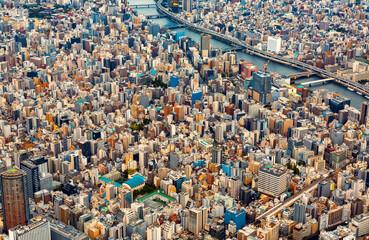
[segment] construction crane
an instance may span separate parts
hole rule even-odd
[[[265,74],[267,70],[267,66],[270,61],[270,58],[266,63],[265,61],[263,67],[265,71]]]

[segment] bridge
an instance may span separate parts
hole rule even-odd
[[[155,19],[168,17],[165,15],[145,15],[147,19]]]
[[[288,77],[292,79],[296,79],[302,77],[309,77],[318,73],[311,71],[305,71],[307,72],[302,72],[294,73],[287,75]]]
[[[131,8],[152,8],[156,7],[156,4],[137,4],[133,5],[127,5]]]
[[[232,48],[225,48],[221,49],[223,53],[227,52],[236,51],[240,51],[244,49],[243,47],[234,47]]]
[[[171,24],[163,26],[167,29],[175,29],[184,27],[184,25],[180,24]]]
[[[158,0],[156,3],[158,9],[161,13],[165,13],[168,17],[177,22],[183,24],[187,27],[199,32],[201,32],[212,36],[216,39],[218,39],[225,42],[243,47],[246,52],[277,62],[308,71],[316,72],[316,74],[319,74],[327,78],[335,78],[336,82],[352,88],[357,91],[365,95],[369,96],[369,89],[363,85],[335,74],[325,70],[291,58],[283,57],[273,53],[261,50],[257,48],[253,47],[238,39],[234,37],[222,34],[212,30],[202,27],[197,24],[192,23],[181,18],[172,12],[168,11],[167,9],[162,6],[162,0]]]
[[[311,81],[298,83],[298,84],[303,85],[310,85],[314,83],[325,83],[329,81],[335,81],[335,78],[328,78],[324,79],[320,79]]]

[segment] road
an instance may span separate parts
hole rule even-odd
[[[282,204],[283,205],[278,205],[269,210],[262,214],[257,217],[256,220],[262,220],[263,218],[267,219],[267,218],[277,214],[279,212],[283,210],[284,208],[289,206],[299,199],[298,198],[305,193],[307,193],[318,187],[319,182],[320,182],[325,179],[325,177],[321,177],[313,183],[296,194],[285,200]]]
[[[280,56],[276,54],[258,49],[251,46],[247,44],[243,41],[241,41],[236,38],[229,36],[198,26],[198,24],[192,23],[182,18],[171,12],[162,6],[162,0],[158,0],[156,4],[159,11],[167,15],[171,19],[184,25],[187,27],[203,33],[205,33],[229,43],[242,47],[249,52],[259,56],[289,65],[301,69],[313,71],[327,78],[332,78],[336,79],[339,83],[348,85],[352,87],[356,90],[361,92],[369,96],[369,89],[362,85],[358,83],[342,77],[340,77],[335,74],[311,65],[305,63],[300,61]]]

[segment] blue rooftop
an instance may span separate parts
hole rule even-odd
[[[109,179],[108,179],[105,177],[101,176],[100,178],[99,176],[99,179],[107,183],[110,183],[114,181]]]
[[[128,187],[134,188],[142,184],[144,184],[144,182],[146,179],[146,178],[139,174],[134,175],[131,179],[130,179],[124,182],[126,184],[130,186]]]

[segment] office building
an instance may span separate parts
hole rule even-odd
[[[147,236],[147,240],[160,240],[162,239],[161,232],[161,227],[156,225],[157,224],[153,225],[152,225],[147,228],[146,232]]]
[[[27,177],[25,172],[19,169],[13,169],[13,168],[0,174],[1,200],[3,211],[3,222],[4,230],[6,231],[11,228],[15,227],[19,225],[26,225],[28,220],[30,217],[29,200],[27,192]]]
[[[189,212],[189,231],[193,233],[194,235],[198,235],[198,233],[202,230],[203,226],[202,219],[202,211],[199,209],[190,209]]]
[[[204,57],[208,57],[208,56],[210,49],[210,44],[211,36],[209,35],[202,35],[201,38],[200,47],[201,45],[201,55]]]
[[[294,215],[293,220],[297,223],[305,223],[306,206],[302,201],[298,201],[294,203]]]
[[[222,164],[222,148],[218,147],[214,148],[212,150],[212,163],[221,164]]]
[[[355,232],[355,236],[358,238],[360,237],[367,236],[369,233],[369,215],[368,213],[366,214],[360,214],[353,218],[349,225],[349,228],[353,231]]]
[[[283,167],[279,166],[273,166],[267,165],[269,166],[263,167],[259,170],[258,190],[261,192],[275,197],[278,196],[286,190],[287,179],[287,175],[286,171]]]
[[[192,10],[193,0],[183,0],[183,11],[190,12],[190,14]]]
[[[271,88],[273,79],[271,75],[265,72],[259,71],[254,73],[253,73],[248,92],[250,97],[255,100],[264,104],[270,103],[271,99]]]
[[[171,152],[170,155],[170,167],[171,169],[175,169],[177,168],[179,163],[178,162],[178,156],[175,152]]]
[[[218,143],[222,143],[224,140],[224,130],[222,125],[219,124],[215,126],[215,141]]]
[[[29,240],[33,239],[38,240],[51,240],[51,237],[50,224],[47,220],[42,218],[43,219],[32,219],[33,221],[29,224],[26,226],[20,226],[20,225],[13,228],[9,229],[9,240]]]
[[[318,185],[318,198],[320,198],[322,196],[329,198],[330,196],[331,190],[331,186],[332,182],[327,180],[325,180],[321,181]]]
[[[242,208],[235,206],[226,210],[224,218],[224,223],[229,224],[230,224],[232,220],[236,225],[236,227],[237,231],[245,226],[246,222],[246,211]]]
[[[20,167],[26,174],[27,182],[26,180],[27,186],[27,191],[28,197],[32,198],[34,197],[34,193],[40,190],[40,185],[38,168],[33,162],[26,160],[21,162],[21,166]]]
[[[363,101],[362,106],[360,117],[360,124],[366,124],[369,113],[369,102],[364,102]]]
[[[281,51],[281,47],[282,41],[280,37],[276,37],[270,36],[268,38],[267,46],[267,50],[272,52],[279,53]]]
[[[339,111],[345,109],[346,104],[347,105],[350,106],[351,100],[348,98],[341,96],[337,96],[334,98],[329,99],[329,103],[331,111],[334,113],[339,113]]]

